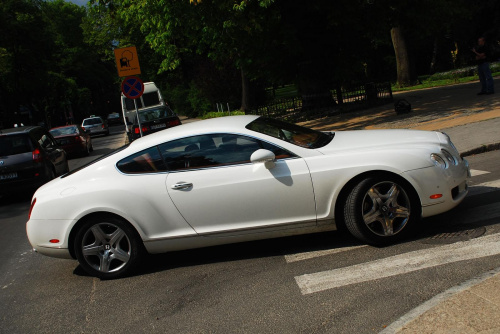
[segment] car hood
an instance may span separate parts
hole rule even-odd
[[[418,147],[423,147],[436,146],[443,143],[442,133],[437,132],[414,130],[366,130],[344,131],[335,132],[333,140],[327,145],[318,149],[321,153],[330,154],[337,152],[359,150],[381,150],[389,148],[393,149],[396,148],[408,149]]]

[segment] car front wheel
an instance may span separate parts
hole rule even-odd
[[[87,220],[79,229],[77,232],[74,243],[76,256],[82,268],[91,275],[103,279],[113,279],[126,276],[133,272],[136,268],[140,257],[143,255],[143,247],[142,242],[133,228],[119,218],[104,215]]]
[[[410,231],[415,222],[420,219],[420,205],[417,197],[413,189],[403,181],[391,176],[375,176],[366,178],[353,187],[345,203],[344,210],[344,217],[346,226],[353,236],[369,244],[377,246],[381,246],[393,243],[406,236]]]

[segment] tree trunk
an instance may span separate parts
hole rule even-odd
[[[243,69],[241,69],[242,89],[241,105],[240,110],[246,113],[249,111],[249,104],[250,86],[248,78],[245,73]]]
[[[395,53],[397,65],[397,82],[400,87],[407,86],[411,84],[410,73],[410,65],[407,48],[403,33],[400,27],[398,26],[391,29],[391,36]]]
[[[431,63],[430,66],[430,73],[433,74],[436,72],[436,68],[438,49],[438,39],[437,36],[434,40],[433,50]]]

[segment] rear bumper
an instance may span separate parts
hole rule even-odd
[[[0,195],[21,194],[19,193],[33,192],[47,182],[46,176],[43,170],[40,171],[40,176],[35,177],[31,178],[27,178],[18,180],[10,180],[7,182],[0,182]]]
[[[72,257],[68,248],[68,242],[70,227],[74,225],[75,221],[73,220],[56,220],[32,219],[26,223],[26,232],[30,243],[35,251],[46,256],[71,259]]]

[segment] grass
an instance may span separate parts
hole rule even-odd
[[[420,89],[437,87],[451,85],[459,83],[464,83],[479,80],[478,76],[476,72],[477,71],[475,66],[471,66],[444,72],[440,72],[430,76],[423,76],[419,77],[420,84],[411,86],[403,87],[399,87],[395,84],[392,85],[393,92],[415,90]],[[491,63],[492,76],[500,76],[500,62]]]

